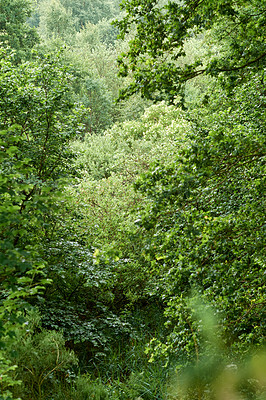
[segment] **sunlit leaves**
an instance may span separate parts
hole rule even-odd
[[[188,315],[185,311],[187,300],[194,291],[212,303],[220,320],[220,329],[224,334],[225,342],[234,348],[261,342],[264,328],[265,298],[261,293],[265,288],[265,257],[264,253],[265,233],[263,224],[265,209],[263,190],[265,183],[265,143],[264,139],[265,125],[264,110],[262,106],[263,88],[259,75],[254,75],[250,82],[234,90],[234,98],[225,98],[223,91],[218,90],[211,106],[191,115],[194,122],[194,132],[191,136],[191,143],[175,163],[168,165],[159,164],[137,183],[137,187],[152,199],[138,223],[146,234],[146,244],[143,248],[156,277],[160,276],[160,284],[155,287],[155,293],[159,292],[168,303],[167,316],[174,325],[173,332],[175,339],[169,337],[169,348],[175,343],[176,349],[182,351],[180,343],[193,344],[193,335],[188,323]],[[252,328],[255,323],[256,331]]]
[[[125,11],[123,18],[115,22],[122,39],[132,29],[136,29],[136,34],[127,52],[120,55],[118,63],[122,77],[133,74],[134,82],[120,92],[120,100],[138,92],[143,96],[156,101],[163,99],[173,104],[176,94],[183,94],[184,83],[203,74],[209,74],[215,76],[226,76],[226,84],[229,89],[244,79],[248,79],[250,72],[254,70],[262,70],[265,57],[265,39],[261,34],[261,24],[265,23],[265,15],[260,0],[252,3],[245,1],[238,2],[234,1],[230,3],[224,0],[213,3],[212,1],[189,1],[180,2],[170,1],[166,4],[153,0],[146,2],[136,0],[122,2],[122,7]],[[209,56],[206,60],[202,53],[200,58],[191,60],[185,65],[182,58],[186,55],[186,42],[200,33],[206,35],[206,29],[213,29],[213,37],[209,44]],[[221,51],[217,54],[216,49],[217,43]]]
[[[31,54],[30,52],[33,46],[39,41],[36,29],[31,27],[26,23],[27,19],[30,15],[31,5],[31,1],[26,0],[0,0],[0,36],[1,46],[8,47],[16,51],[15,56],[16,62],[30,58]]]
[[[1,89],[0,112],[0,261],[0,273],[1,292],[0,299],[0,325],[1,347],[5,348],[6,338],[14,333],[14,328],[23,321],[21,313],[29,307],[28,299],[41,292],[50,281],[44,273],[46,263],[43,251],[43,241],[50,237],[54,228],[54,216],[63,179],[71,173],[70,164],[73,157],[69,145],[70,140],[75,136],[80,128],[79,121],[79,113],[68,97],[70,76],[66,69],[60,65],[59,60],[48,56],[35,61],[15,66],[5,52],[1,50],[0,69],[0,85]],[[14,384],[5,376],[5,385]]]

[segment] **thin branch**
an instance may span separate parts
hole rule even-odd
[[[266,56],[266,52],[262,54],[255,59],[250,61],[245,64],[238,67],[224,68],[219,68],[218,71],[223,72],[227,72],[234,71],[246,68],[246,67],[255,63]]]
[[[259,307],[261,308],[262,307],[266,304],[266,300],[263,301],[259,303],[255,303],[251,304],[251,305],[246,312],[242,315],[235,321],[231,321],[230,324],[236,324],[243,320],[254,308],[258,306]]]
[[[187,322],[191,331],[194,344],[196,354],[197,362],[198,364],[199,360],[199,351],[198,344],[196,338],[195,333],[189,320],[189,318],[186,318],[186,322]]]

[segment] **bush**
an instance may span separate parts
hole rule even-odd
[[[75,377],[75,372],[77,368],[77,357],[70,351],[65,348],[65,341],[61,332],[40,330],[39,323],[39,317],[35,315],[29,315],[22,328],[16,331],[16,339],[13,339],[9,349],[9,357],[17,367],[13,374],[15,379],[21,380],[22,384],[13,388],[13,395],[19,397],[23,400],[42,400],[47,399],[51,400],[54,393],[61,392],[71,386],[71,377]]]

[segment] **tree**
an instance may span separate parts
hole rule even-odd
[[[31,12],[31,1],[27,0],[0,0],[0,40],[3,46],[8,47],[16,51],[16,60],[18,61],[28,59],[30,56],[30,52],[34,45],[39,41],[36,29],[29,26],[26,22]]]
[[[45,41],[49,41],[52,39],[62,39],[67,42],[72,36],[75,32],[75,19],[72,14],[72,12],[68,10],[63,6],[59,0],[50,0],[49,2],[45,1],[40,3],[39,8],[40,16],[39,31],[41,36]]]
[[[84,80],[79,96],[85,106],[89,108],[89,111],[85,122],[88,132],[93,133],[99,133],[110,126],[112,123],[112,101],[111,94],[101,79],[91,76],[87,76]]]
[[[81,0],[61,0],[62,3],[66,8],[72,10],[73,16],[77,18],[77,22],[76,27],[77,27],[77,31],[84,26],[88,22],[96,24],[104,18],[109,19],[117,15],[118,11],[118,0],[111,1],[107,0],[101,1],[103,0],[88,0],[85,2]]]
[[[126,89],[121,91],[120,98],[125,98],[139,91],[143,96],[156,101],[164,99],[171,103],[175,102],[175,97],[183,91],[184,85],[188,80],[204,74],[226,77],[227,84],[231,87],[243,79],[248,80],[250,71],[261,70],[265,60],[265,39],[263,28],[265,24],[265,4],[259,0],[251,2],[246,0],[236,1],[221,0],[214,2],[210,0],[199,1],[193,0],[161,2],[157,0],[125,0],[120,4],[125,11],[125,16],[114,23],[120,29],[120,37],[124,38],[126,33],[133,28],[137,31],[129,46],[129,50],[121,54],[118,60],[120,67],[120,74],[124,76],[133,75],[134,81]],[[188,63],[181,63],[186,54],[184,46],[189,39],[199,34],[205,35],[206,31],[211,29],[213,33],[208,58],[198,58]],[[212,43],[218,43],[220,52],[212,51]]]
[[[263,109],[264,89],[260,79],[260,74],[255,74],[250,82],[234,89],[232,98],[226,98],[222,89],[217,89],[211,99],[211,106],[204,108],[196,114],[194,109],[192,118],[194,129],[189,146],[170,165],[159,163],[144,177],[138,182],[137,187],[149,197],[150,203],[140,221],[145,237],[143,248],[154,274],[154,292],[160,294],[167,304],[166,313],[172,331],[167,340],[167,347],[180,356],[185,351],[189,357],[198,357],[202,335],[202,326],[196,322],[190,297],[199,296],[203,302],[212,306],[219,325],[219,331],[228,349],[245,353],[252,344],[262,345],[265,326],[265,312],[266,308],[265,289],[265,256],[264,252],[265,234],[263,223],[265,208],[263,193],[265,175],[265,113]]]
[[[44,239],[49,240],[52,236],[54,228],[54,215],[60,204],[59,197],[63,181],[71,172],[70,164],[73,157],[69,145],[70,140],[79,132],[79,116],[68,95],[71,78],[65,67],[60,66],[59,58],[47,57],[15,66],[10,58],[2,48],[0,60],[0,144],[1,148],[0,183],[0,262],[1,266],[0,273],[1,290],[0,301],[0,317],[1,371],[10,368],[5,362],[5,344],[8,337],[14,333],[14,328],[23,322],[22,313],[29,307],[28,298],[41,291],[48,281],[44,275],[45,259],[42,249]],[[13,382],[6,376],[1,383],[3,391]]]

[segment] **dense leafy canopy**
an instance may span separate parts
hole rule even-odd
[[[264,215],[265,211],[264,192],[265,180],[265,116],[262,109],[264,88],[258,77],[254,76],[251,82],[234,91],[234,101],[218,98],[213,104],[214,115],[202,110],[194,121],[194,133],[191,138],[191,144],[170,166],[158,164],[150,173],[137,183],[138,188],[151,198],[151,203],[141,220],[141,226],[150,232],[145,250],[152,264],[156,280],[155,285],[163,297],[168,302],[167,313],[170,323],[175,325],[174,331],[178,338],[175,342],[180,352],[185,341],[194,347],[191,337],[192,332],[187,322],[189,313],[187,309],[182,317],[182,309],[193,293],[199,295],[213,306],[222,322],[221,331],[225,330],[225,341],[229,344],[263,341],[265,327],[262,316],[265,309],[264,247],[265,239]]]
[[[109,20],[118,14],[119,6],[118,8],[119,1],[117,0],[109,1],[111,0],[88,0],[84,1],[80,0],[75,1],[73,0],[36,0],[34,12],[29,21],[31,25],[41,28],[43,23],[47,25],[48,31],[50,27],[50,34],[53,30],[55,36],[64,26],[67,31],[71,27],[78,31],[84,27],[87,23],[98,24],[100,21]],[[56,21],[58,22],[58,26],[56,28]],[[71,26],[67,26],[68,23]]]
[[[117,14],[118,8],[118,0],[88,0],[85,2],[81,0],[76,1],[72,0],[61,0],[62,4],[68,9],[72,11],[74,17],[76,17],[77,23],[77,27],[80,28],[85,25],[88,21],[92,23],[96,24],[104,18],[109,19],[113,17]]]
[[[26,24],[26,19],[30,16],[31,6],[31,2],[27,0],[0,0],[0,41],[2,45],[10,47],[16,51],[16,60],[18,61],[27,59],[30,55],[30,51],[34,45],[38,42],[38,36],[35,29]]]
[[[7,335],[13,330],[13,326],[27,305],[26,301],[28,297],[36,294],[48,280],[42,276],[46,260],[41,255],[42,241],[52,235],[54,222],[53,217],[63,181],[70,172],[70,163],[73,156],[68,144],[79,128],[79,117],[67,95],[69,82],[71,78],[65,67],[61,66],[57,58],[49,57],[15,66],[2,49],[0,62],[1,98],[0,102],[1,152],[1,173],[0,177],[1,187],[1,205],[0,224],[1,254],[0,258],[1,266],[0,278],[2,290],[0,300],[0,316],[1,346],[5,344]]]
[[[249,79],[249,72],[261,67],[265,59],[265,37],[263,28],[265,24],[265,3],[261,1],[232,1],[222,0],[213,2],[208,0],[201,1],[195,0],[161,2],[157,0],[125,0],[120,4],[127,14],[115,23],[120,31],[120,37],[124,38],[126,33],[133,27],[136,31],[135,37],[129,42],[129,50],[121,55],[118,61],[120,66],[120,75],[125,76],[133,74],[134,82],[120,93],[121,99],[139,91],[143,96],[156,101],[163,99],[173,103],[175,98],[182,90],[185,82],[202,74],[220,75],[226,76],[229,87],[244,79]],[[207,54],[188,61],[184,57],[186,56],[185,47],[186,41],[198,35],[205,35],[209,48]],[[207,34],[211,28],[215,30],[209,39]],[[217,48],[214,44],[218,45],[218,55]]]
[[[265,23],[265,3],[260,0],[211,1],[207,0],[122,0],[120,15],[117,1],[35,0],[33,16],[29,16],[30,2],[17,0],[0,1],[0,28],[3,41],[0,58],[0,399],[107,400],[233,400],[237,399],[262,400],[265,396],[266,359],[261,347],[265,342],[265,188],[265,101],[264,76],[265,44],[263,27]],[[32,26],[40,33],[40,43],[31,51],[37,37]],[[242,370],[241,366],[249,352],[253,356]],[[123,101],[113,103],[121,88]],[[119,19],[113,26],[109,22],[114,16]],[[116,76],[119,53],[120,77]]]

